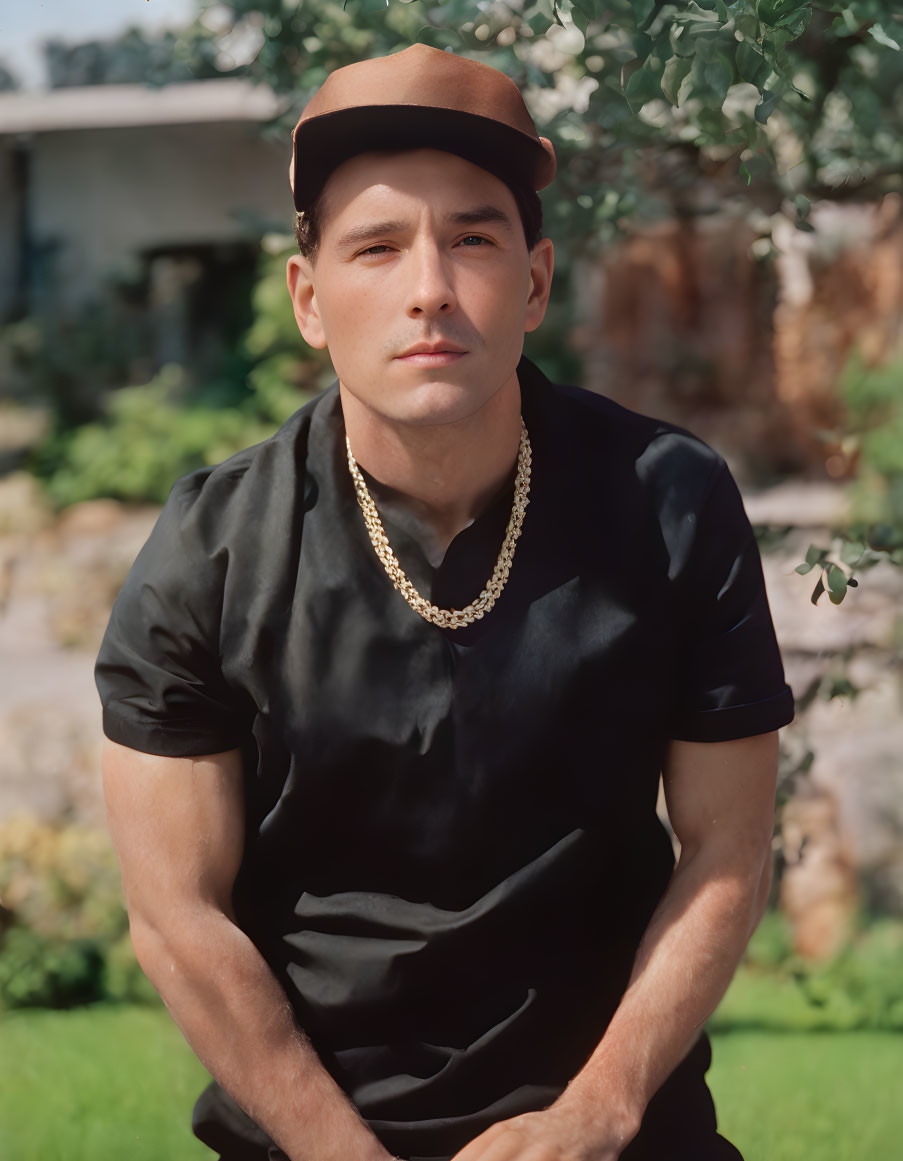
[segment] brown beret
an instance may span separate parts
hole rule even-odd
[[[306,106],[293,133],[294,149],[290,173],[296,209],[301,212],[311,204],[332,172],[345,161],[361,152],[384,149],[432,148],[452,152],[484,168],[507,183],[527,184],[536,191],[550,184],[556,172],[556,158],[551,142],[539,136],[516,84],[495,68],[418,43],[399,53],[350,64],[331,73]]]

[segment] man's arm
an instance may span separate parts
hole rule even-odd
[[[110,828],[120,862],[134,948],[140,965],[162,997],[191,1046],[213,1076],[294,1161],[387,1161],[389,1155],[324,1068],[293,1018],[288,1000],[257,949],[235,922],[231,895],[242,857],[244,830],[241,760],[238,750],[196,758],[166,758],[143,754],[107,740],[103,758],[104,788]]]
[[[766,903],[769,886],[778,747],[776,733],[721,743],[672,742],[663,775],[670,820],[682,847],[674,875],[644,934],[626,991],[597,1049],[560,1098],[548,1109],[497,1123],[465,1147],[454,1161],[527,1161],[586,1161],[615,1161],[639,1129],[644,1110],[659,1087],[691,1048],[726,989]]]

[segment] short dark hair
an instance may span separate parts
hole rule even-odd
[[[325,195],[326,183],[304,213],[296,213],[294,233],[301,255],[315,263],[320,244],[322,223],[325,210]],[[532,250],[543,236],[542,204],[536,191],[524,184],[506,180],[499,175],[511,191],[518,209],[528,250]]]

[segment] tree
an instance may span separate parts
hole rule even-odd
[[[546,199],[559,238],[585,248],[588,238],[602,244],[623,221],[685,210],[701,178],[721,184],[723,197],[736,199],[741,208],[773,210],[788,198],[803,229],[813,197],[869,197],[899,186],[903,162],[903,17],[889,0],[813,3],[808,0],[697,0],[679,4],[652,0],[393,0],[324,0],[310,5],[291,0],[228,0],[212,38],[220,43],[257,29],[260,44],[248,74],[296,97],[288,121],[332,69],[362,58],[396,51],[418,41],[468,54],[506,71],[521,86],[561,159],[560,177]]]
[[[114,38],[89,40],[72,43],[54,37],[44,43],[43,50],[50,88],[54,89],[88,85],[140,83],[155,86],[234,74],[242,70],[230,66],[203,25],[197,23],[181,33],[167,31],[151,36],[139,28],[131,28]]]

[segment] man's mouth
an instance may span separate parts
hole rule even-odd
[[[457,361],[467,354],[466,350],[453,343],[445,341],[430,343],[421,343],[413,345],[396,358],[410,365],[429,367],[445,365]]]

